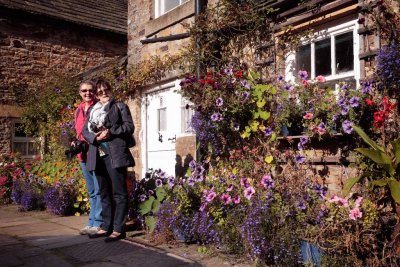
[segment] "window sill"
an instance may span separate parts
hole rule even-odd
[[[178,23],[183,20],[194,15],[194,0],[191,0],[179,6],[157,18],[146,23],[145,28],[145,34],[146,38],[150,37],[155,34],[173,25]]]

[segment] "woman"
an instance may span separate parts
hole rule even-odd
[[[103,223],[100,230],[93,234],[88,235],[92,238],[108,236],[105,240],[107,242],[116,241],[126,237],[125,226],[128,210],[128,195],[126,183],[127,171],[127,166],[134,166],[134,160],[129,150],[129,140],[131,140],[134,130],[134,126],[128,106],[124,103],[118,102],[112,99],[111,85],[102,79],[96,82],[96,95],[99,102],[92,107],[82,133],[89,144],[88,158],[87,163],[87,170],[94,170],[99,183],[102,207],[102,211]]]
[[[87,157],[87,150],[77,155],[78,161],[79,160],[84,178],[86,182],[86,185],[89,197],[90,209],[88,222],[86,226],[78,232],[83,235],[96,233],[100,229],[100,225],[103,223],[101,214],[102,212],[101,201],[98,182],[93,171],[87,171],[86,165]],[[82,101],[77,108],[74,115],[76,138],[77,140],[86,142],[82,134],[83,127],[88,116],[89,110],[95,103],[94,90],[95,86],[92,81],[85,81],[80,84],[79,89],[79,93],[82,99]],[[75,146],[75,141],[71,145]]]

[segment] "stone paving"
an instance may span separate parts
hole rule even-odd
[[[0,206],[0,266],[53,266],[57,267],[78,266],[135,266],[139,267],[144,266],[148,267],[191,266],[229,266],[246,267],[251,265],[230,257],[213,256],[197,253],[197,245],[164,245],[154,246],[139,233],[135,232],[128,232],[126,240],[110,243],[105,243],[103,238],[93,239],[78,234],[78,230],[85,225],[88,216],[80,216],[60,217],[52,215],[44,211],[19,212],[16,205]]]

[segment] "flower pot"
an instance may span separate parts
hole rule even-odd
[[[317,246],[306,241],[301,241],[301,254],[302,260],[304,264],[312,264],[315,266],[321,266],[321,260],[323,253]]]

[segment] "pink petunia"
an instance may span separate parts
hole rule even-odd
[[[313,113],[308,112],[302,117],[307,120],[314,118],[313,117]]]
[[[226,205],[230,204],[232,201],[231,196],[229,194],[223,193],[220,198],[221,201]]]
[[[355,208],[351,210],[350,209],[349,218],[353,220],[357,220],[357,218],[362,218],[362,213],[358,207]]]
[[[247,178],[241,178],[240,181],[241,186],[245,188],[247,188],[251,185],[250,184]]]
[[[238,195],[233,198],[233,203],[238,204],[241,202],[240,195]]]
[[[355,201],[355,207],[360,207],[361,203],[362,205],[363,197],[359,196]]]
[[[250,200],[252,196],[255,192],[255,189],[251,186],[247,187],[244,191],[244,194],[247,199]]]
[[[209,192],[206,197],[206,201],[209,202],[210,202],[218,195],[213,191],[209,191]]]
[[[227,188],[226,190],[229,192],[233,190],[234,189],[234,185],[232,184],[230,184]]]
[[[326,80],[324,76],[320,75],[319,74],[316,78],[317,82],[322,83],[324,83]]]

